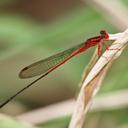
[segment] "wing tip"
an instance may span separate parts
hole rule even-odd
[[[29,77],[25,77],[24,72],[25,71],[29,68],[27,67],[26,67],[22,69],[19,74],[19,78],[24,79]]]

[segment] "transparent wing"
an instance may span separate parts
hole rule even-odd
[[[38,75],[45,74],[55,67],[57,65],[61,63],[67,58],[71,56],[74,52],[85,45],[85,43],[84,43],[77,45],[69,49],[54,55],[42,60],[32,64],[28,66],[21,70],[20,74],[19,75],[20,78],[30,78]]]

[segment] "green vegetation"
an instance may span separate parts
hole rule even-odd
[[[47,23],[47,24],[34,19],[22,14],[6,11],[1,11],[0,14],[0,62],[1,60],[0,69],[1,74],[0,81],[0,100],[3,101],[18,90],[20,89],[28,83],[32,81],[32,79],[28,80],[19,80],[18,75],[21,68],[34,62],[61,51],[65,49],[80,43],[92,36],[98,35],[100,30],[104,29],[111,33],[118,32],[116,28],[105,19],[102,15],[92,8],[87,6],[86,7],[80,6],[79,8],[75,9],[61,18]],[[92,49],[87,51],[87,52],[76,57],[59,69],[50,75],[45,79],[41,80],[37,85],[39,85],[27,90],[24,94],[20,95],[16,98],[21,105],[22,110],[31,110],[34,108],[45,106],[49,104],[58,102],[75,96],[79,89],[78,84],[81,78],[82,72],[85,66],[89,61],[93,53],[94,49],[93,47]],[[128,59],[127,48],[121,56],[121,57],[114,62],[107,76],[104,81],[100,91],[99,92],[102,96],[102,93],[106,93],[122,89],[127,89],[128,81],[128,74],[127,67]],[[91,122],[96,123],[99,127],[98,122],[102,122],[101,128],[105,125],[110,122],[113,126],[113,128],[125,128],[125,126],[128,126],[127,113],[127,107],[121,110],[117,110],[89,113],[87,119],[87,128],[91,128]],[[71,118],[67,117],[62,118],[47,122],[39,125],[40,128],[67,128],[70,119]],[[1,116],[0,123],[0,128],[30,128],[30,126],[22,125],[15,120]],[[11,113],[13,115],[17,114],[14,108],[14,114],[12,110],[5,107],[2,111],[3,112]],[[15,0],[10,1],[8,0],[2,0],[0,4],[6,4],[6,2],[15,2]],[[103,128],[112,128],[112,126],[107,126]],[[122,0],[127,4],[127,0]],[[111,118],[114,123],[112,123]]]

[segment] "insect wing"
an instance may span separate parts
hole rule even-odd
[[[84,43],[77,45],[69,49],[54,55],[42,60],[32,64],[28,66],[21,70],[20,74],[19,75],[20,78],[29,78],[39,75],[44,74],[48,72],[57,65],[61,63],[67,58],[70,56],[77,50],[85,45],[85,43]]]

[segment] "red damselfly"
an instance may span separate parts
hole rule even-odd
[[[100,30],[100,35],[96,37],[91,38],[82,43],[75,46],[69,49],[59,53],[47,58],[32,64],[28,66],[21,70],[20,74],[19,72],[19,77],[22,78],[30,78],[36,76],[41,75],[41,76],[25,87],[12,96],[3,103],[0,105],[0,109],[1,108],[5,105],[15,97],[26,89],[33,85],[35,83],[39,80],[47,75],[63,64],[69,60],[73,57],[81,53],[94,46],[98,45],[98,55],[102,54],[101,53],[101,45],[102,43],[105,47],[105,40],[106,42],[109,38],[108,33],[106,31],[102,30],[101,32]]]

